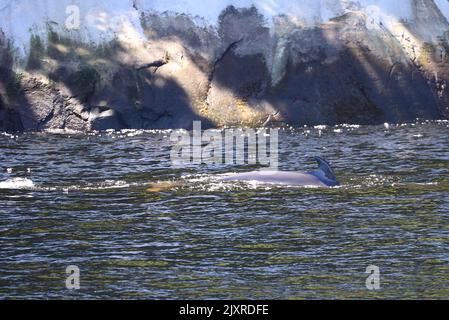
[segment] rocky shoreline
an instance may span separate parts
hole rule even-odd
[[[398,22],[394,33],[361,11],[354,10],[313,26],[307,26],[286,15],[277,15],[270,26],[255,6],[239,8],[231,5],[223,9],[216,26],[200,25],[188,14],[162,13],[139,9],[135,2],[144,38],[135,36],[135,31],[125,29],[113,39],[96,44],[76,40],[49,23],[44,34],[30,34],[29,48],[25,59],[19,59],[13,41],[4,32],[0,32],[0,131],[36,131],[48,129],[64,129],[77,130],[190,128],[194,120],[203,120],[203,127],[244,126],[256,127],[269,124],[268,118],[291,125],[397,123],[422,119],[441,119],[449,116],[449,24],[433,0],[412,1],[414,10],[412,19]]]

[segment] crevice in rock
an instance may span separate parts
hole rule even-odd
[[[161,113],[156,113],[157,118],[156,116],[155,122],[159,121],[165,117],[172,118],[173,116],[170,112],[166,111],[165,111]]]
[[[226,56],[228,54],[238,46],[244,39],[242,38],[236,41],[235,41],[228,45],[228,46],[224,51],[215,61],[210,71],[208,79],[208,88],[205,97],[205,104],[208,108],[209,106],[209,99],[210,93],[212,89],[212,84],[215,74],[217,67],[219,64]]]
[[[143,65],[136,68],[137,71],[141,71],[145,69],[151,68],[155,68],[154,73],[156,73],[159,68],[169,63],[169,58],[167,54],[166,57],[163,59],[157,60]]]
[[[395,62],[391,67],[389,73],[389,79],[391,79],[392,78],[397,66],[401,65],[400,64],[399,62]]]
[[[51,121],[54,116],[55,112],[55,108],[53,106],[53,108],[50,112],[44,119],[40,120],[37,126],[37,127],[39,130],[41,129],[47,124]]]
[[[242,37],[241,39],[231,43],[216,61],[215,61],[209,76],[209,82],[212,82],[215,72],[216,69],[218,65],[226,56],[230,51],[235,49],[244,39]]]
[[[70,111],[69,109],[69,115],[72,115],[86,123],[90,121],[84,117],[83,116],[83,115],[73,108],[72,107]],[[85,112],[83,107],[83,110],[81,111]]]

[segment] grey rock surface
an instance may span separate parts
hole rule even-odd
[[[449,116],[449,24],[432,0],[413,1],[414,19],[400,23],[401,33],[396,34],[384,28],[370,28],[370,21],[365,14],[356,10],[314,26],[305,26],[288,16],[280,15],[275,18],[271,27],[255,7],[241,8],[229,6],[220,15],[217,27],[200,25],[190,15],[141,11],[141,23],[147,41],[117,39],[98,45],[79,42],[49,29],[46,40],[30,34],[30,51],[25,64],[15,61],[11,40],[0,34],[0,131],[60,129],[95,130],[137,128],[149,129],[190,128],[194,120],[202,120],[204,128],[216,126],[260,126],[268,123],[269,115],[276,114],[276,120],[291,125],[307,125],[349,123],[362,124],[397,123],[422,119],[437,119]]]

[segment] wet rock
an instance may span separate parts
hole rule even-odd
[[[285,69],[285,76],[270,93],[268,99],[281,110],[288,124],[316,124],[357,123],[361,124],[412,121],[418,118],[434,119],[440,116],[439,108],[433,98],[426,81],[414,64],[405,56],[400,46],[391,35],[384,31],[375,31],[366,29],[366,16],[358,14],[347,14],[318,28],[302,30],[297,30],[289,39],[287,43],[289,50],[289,62]]]
[[[220,38],[222,50],[226,51],[232,43],[239,42],[239,46],[235,48],[237,53],[240,55],[252,55],[260,53],[268,54],[271,49],[271,40],[268,27],[264,18],[254,6],[247,8],[237,8],[233,6],[229,6],[220,14],[219,19],[218,34]]]
[[[255,6],[243,7],[229,6],[223,9],[215,25],[199,17],[171,12],[144,11],[142,2],[134,2],[133,11],[138,11],[141,29],[129,24],[113,38],[93,45],[48,26],[47,34],[31,35],[26,62],[16,60],[9,41],[0,33],[0,130],[42,130],[52,128],[68,128],[76,130],[96,130],[134,128],[154,129],[190,128],[194,120],[203,120],[203,127],[236,125],[259,126],[274,122],[269,116],[276,113],[276,124],[280,121],[293,125],[350,123],[365,124],[412,121],[417,118],[434,119],[449,115],[449,23],[433,0],[411,1],[411,14],[408,20],[398,20],[388,26],[371,15],[355,0],[352,5],[333,0],[332,10],[339,13],[335,18],[322,22],[316,17],[313,23],[290,14],[273,14],[271,22]]]
[[[121,121],[119,116],[115,110],[109,109],[94,108],[90,113],[89,121],[91,122],[91,129],[96,130],[105,130],[105,128],[117,130],[124,129],[125,127]]]
[[[20,95],[14,101],[12,105],[13,109],[20,115],[21,122],[24,130],[38,131],[48,129],[86,129],[80,118],[78,124],[74,124],[70,127],[67,126],[67,119],[71,114],[68,99],[61,94],[61,92],[51,85],[36,77],[27,77],[22,82],[22,87]]]
[[[257,106],[264,94],[265,95],[270,83],[270,78],[265,59],[262,54],[240,56],[236,54],[236,48],[233,48],[222,57],[217,63],[214,70],[207,101],[209,106],[208,113],[224,122],[222,124],[232,125],[247,124],[255,118],[263,117],[265,111]],[[255,113],[258,112],[259,116]]]

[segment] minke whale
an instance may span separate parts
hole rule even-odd
[[[314,157],[318,164],[318,169],[314,171],[308,172],[267,171],[256,171],[244,173],[238,173],[224,176],[220,178],[221,181],[242,182],[258,182],[268,184],[274,184],[295,186],[314,187],[320,187],[324,188],[331,187],[335,187],[340,185],[329,163],[324,159],[320,157]]]
[[[320,157],[314,157],[318,164],[318,169],[307,173],[301,172],[273,171],[258,171],[242,173],[228,174],[222,175],[218,177],[218,181],[239,182],[258,182],[268,184],[272,184],[309,187],[316,187],[325,188],[338,186],[340,185],[329,162]],[[169,181],[165,182],[160,182],[149,185],[147,192],[153,193],[164,192],[177,187],[181,187],[185,185],[186,181]]]

